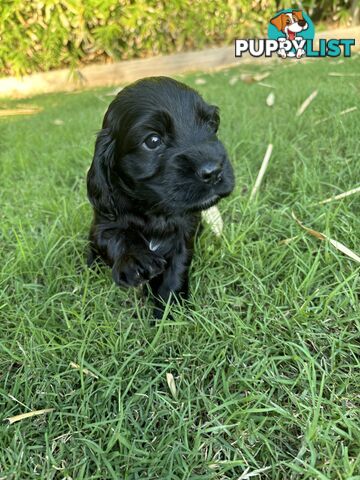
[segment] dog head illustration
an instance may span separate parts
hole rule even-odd
[[[294,40],[298,33],[308,28],[308,24],[303,17],[302,11],[298,10],[292,10],[291,12],[285,13],[278,15],[270,20],[270,23],[276,27],[279,31],[283,32],[288,40]]]

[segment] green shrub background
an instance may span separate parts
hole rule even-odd
[[[2,76],[25,74],[62,67],[75,67],[82,64],[143,57],[229,43],[236,37],[265,34],[269,20],[278,9],[292,6],[297,7],[299,2],[267,0],[257,1],[239,0],[162,0],[44,0],[40,1],[18,0],[1,0],[0,5],[0,70]],[[325,0],[318,2],[304,0],[301,5],[319,19],[339,19],[348,17],[350,0],[335,1]]]

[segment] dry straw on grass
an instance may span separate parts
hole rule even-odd
[[[19,421],[36,416],[45,414],[53,412],[55,410],[52,408],[47,408],[49,409],[45,409],[33,411],[7,418],[5,419],[9,424],[13,424]]]
[[[257,82],[260,82],[265,79],[270,75],[270,72],[265,72],[263,73],[254,74],[248,73],[244,73],[240,75],[240,79],[244,82],[249,84]]]
[[[334,77],[355,77],[360,76],[360,74],[356,73],[343,73],[331,72],[327,75]]]
[[[299,236],[297,235],[289,238],[286,238],[280,241],[279,240],[279,244],[287,245],[291,243],[292,241],[296,240]]]
[[[275,94],[272,92],[267,96],[266,101],[267,106],[272,107],[274,105],[275,101]]]
[[[223,230],[223,221],[219,210],[217,206],[214,206],[204,211],[202,211],[202,219],[207,223],[208,223],[212,231],[216,236],[220,237]]]
[[[267,88],[273,89],[276,88],[275,86],[264,82],[258,82],[257,85]]]
[[[296,116],[301,116],[311,103],[316,97],[319,91],[315,90],[309,96],[301,105],[298,110],[296,114]]]
[[[342,116],[355,111],[357,110],[357,107],[355,106],[346,109],[342,111],[337,115]],[[324,122],[331,120],[334,117],[329,116],[322,119],[316,121],[315,124],[316,125],[321,123]]]
[[[82,370],[82,371],[85,375],[92,376],[94,378],[98,379],[98,376],[96,375],[92,372],[86,368],[80,368],[82,367],[74,362],[70,362],[70,367],[74,368],[75,369]]]
[[[356,193],[360,193],[360,186],[355,188],[337,195],[323,200],[317,203],[318,205],[327,203],[345,198],[352,195]]]
[[[173,375],[171,373],[167,373],[166,376],[167,383],[170,391],[172,395],[174,398],[175,399],[177,398],[177,394],[175,382]]]
[[[11,116],[27,115],[31,115],[39,113],[43,109],[39,108],[17,108],[15,109],[0,109],[0,117]]]
[[[265,173],[272,153],[273,145],[269,144],[266,151],[263,161],[256,180],[253,188],[250,195],[250,200],[253,200],[257,193],[260,187],[263,177]]]
[[[338,250],[357,262],[360,263],[360,257],[347,247],[341,243],[331,238],[326,235],[315,230],[307,227],[297,218],[294,212],[292,212],[292,216],[297,223],[306,231],[311,235],[318,239],[323,240],[327,240]]]

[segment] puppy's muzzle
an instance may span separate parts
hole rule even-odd
[[[216,161],[207,161],[197,170],[197,174],[204,183],[211,184],[215,184],[221,181],[222,177],[222,173],[223,169],[222,164]]]
[[[179,164],[190,165],[197,178],[201,180],[204,184],[213,185],[218,183],[222,180],[224,164],[227,160],[227,156],[224,148],[220,142],[209,142],[196,148],[192,148],[176,155],[176,161],[179,160]]]

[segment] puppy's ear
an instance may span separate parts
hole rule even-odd
[[[215,132],[217,132],[220,124],[220,118],[219,109],[218,107],[214,105],[210,105],[211,112],[210,119],[210,125],[214,128]]]
[[[270,20],[270,23],[276,27],[279,31],[283,31],[284,27],[285,29],[286,21],[286,15],[282,14],[279,15],[275,17]]]
[[[103,128],[98,134],[96,142],[94,155],[92,163],[87,175],[87,186],[88,198],[95,209],[99,212],[110,217],[115,214],[115,209],[111,185],[110,178],[110,173],[114,162],[115,146],[115,139],[112,137],[110,128]]]
[[[294,15],[297,20],[303,20],[303,15],[301,10],[293,10],[292,13],[293,17]]]
[[[203,104],[199,110],[199,114],[200,118],[204,121],[216,132],[218,130],[220,122],[219,109],[217,106],[213,105],[208,105],[208,103],[205,107]]]

